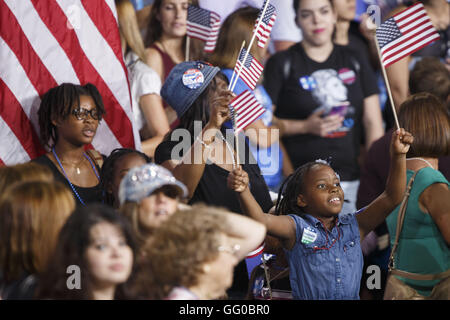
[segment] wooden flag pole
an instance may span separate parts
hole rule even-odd
[[[239,137],[238,139],[239,134],[235,134],[234,136],[235,136],[236,153],[236,161],[237,167],[238,167],[240,163],[239,150]]]
[[[261,15],[254,32],[248,47],[242,63],[241,68],[239,68],[238,73],[236,79],[232,85],[230,82],[230,91],[233,91],[238,80],[240,76],[242,69],[244,66],[244,64],[247,59],[254,41],[256,37],[256,33],[257,33],[261,24],[262,19],[263,19],[268,6],[270,2],[271,1],[267,0],[264,7]]]
[[[186,48],[185,57],[185,61],[189,61],[190,44],[190,38],[189,36],[185,36],[187,37],[186,40]]]
[[[382,60],[381,53],[378,41],[376,34],[374,35],[376,47],[380,61],[382,71],[387,90],[395,121],[397,130],[401,128],[400,127],[397,115],[396,110],[391,91],[390,86],[386,72]]]

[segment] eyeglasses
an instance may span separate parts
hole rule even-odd
[[[223,245],[219,246],[218,249],[219,252],[224,252],[229,253],[233,255],[235,255],[240,249],[241,248],[239,244],[236,244],[232,245],[226,245],[228,246]]]
[[[94,108],[90,110],[83,108],[72,109],[72,115],[74,115],[75,116],[77,120],[87,120],[88,116],[89,114],[93,120],[101,120],[101,116],[98,111],[97,108]]]

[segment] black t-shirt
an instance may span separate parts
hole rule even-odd
[[[310,134],[300,134],[284,137],[283,141],[294,166],[298,167],[307,162],[332,156],[332,165],[340,175],[343,181],[356,180],[360,174],[357,160],[363,128],[362,124],[363,104],[365,98],[378,93],[376,78],[368,62],[367,58],[344,46],[334,45],[334,49],[326,61],[319,63],[309,58],[299,42],[287,50],[277,53],[268,60],[265,70],[264,86],[276,106],[275,114],[278,118],[303,120],[319,109],[323,109],[327,112],[338,112],[344,115],[345,119],[342,127],[327,137],[321,137]],[[286,68],[286,61],[290,61],[289,68]],[[333,105],[339,107],[333,110]]]
[[[209,205],[224,207],[232,212],[238,213],[242,213],[237,194],[227,187],[227,179],[229,172],[215,164],[206,164],[204,172],[189,204],[202,203]],[[264,212],[268,212],[273,205],[269,193],[268,188],[256,162],[249,151],[247,143],[244,144],[245,152],[245,161],[241,161],[241,167],[248,173],[250,184],[250,191]],[[240,296],[236,296],[242,298],[248,287],[248,275],[245,261],[241,261],[235,268],[232,287],[229,289],[228,294],[232,295],[239,291]],[[160,164],[168,160],[180,160],[184,154],[180,154],[172,159],[172,150],[180,141],[165,140],[157,148],[155,152],[155,163]],[[240,154],[242,160],[243,155]]]
[[[200,202],[210,205],[222,207],[236,213],[242,213],[237,194],[227,187],[227,179],[229,172],[215,164],[206,164],[204,172],[189,204],[199,203]],[[269,195],[268,188],[257,164],[253,157],[251,159],[253,163],[249,163],[249,157],[252,157],[247,144],[245,144],[245,153],[246,159],[245,163],[241,163],[242,167],[249,175],[250,189],[252,193],[264,212],[268,212],[273,205]],[[175,141],[165,140],[157,148],[155,152],[155,163],[160,164],[168,160],[180,160],[183,155],[181,154],[176,157],[176,159],[172,159],[172,151],[179,141]]]
[[[85,204],[99,202],[103,202],[103,196],[102,189],[100,183],[93,187],[86,188],[78,186],[72,184],[75,189]],[[32,161],[40,164],[50,168],[56,180],[61,182],[66,185],[73,194],[76,201],[77,206],[82,205],[81,203],[73,191],[65,176],[61,173],[53,162],[45,155],[37,158]],[[96,165],[97,174],[101,169]]]

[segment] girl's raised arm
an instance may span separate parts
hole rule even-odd
[[[412,135],[403,129],[399,129],[393,133],[391,144],[391,158],[389,174],[385,190],[382,194],[366,207],[364,211],[356,216],[359,226],[361,236],[361,240],[363,240],[364,236],[381,224],[402,200],[406,187],[406,155],[413,140]]]

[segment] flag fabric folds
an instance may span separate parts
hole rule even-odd
[[[230,103],[231,111],[231,115],[234,128],[236,134],[242,130],[243,130],[265,112],[265,110],[249,90],[245,90],[239,95],[233,99]]]
[[[266,11],[258,27],[258,21],[260,20],[263,10],[260,11],[257,21],[254,28],[255,28],[254,32],[256,32],[256,36],[258,40],[257,44],[259,48],[264,48],[269,37],[277,16],[276,15],[276,8],[272,4],[268,4]],[[264,3],[262,8],[264,8],[268,0],[266,0]]]
[[[119,147],[140,148],[140,141],[138,133],[134,126],[126,67],[123,61],[114,0],[66,0],[44,1],[32,0],[26,1],[0,0],[0,140],[0,164],[11,165],[28,161],[46,152],[39,142],[39,130],[37,113],[40,103],[40,97],[51,88],[66,82],[83,85],[89,82],[96,86],[103,98],[106,114],[100,124],[92,144],[94,148],[107,156],[112,149]]]
[[[263,254],[265,246],[265,242],[263,242],[254,250],[253,250],[247,254],[246,258],[252,258],[257,256]]]
[[[239,75],[240,78],[253,90],[255,89],[256,85],[261,74],[264,68],[262,64],[248,52],[248,55],[246,49],[242,48],[235,66],[234,73]],[[244,60],[246,54],[247,57],[244,63]]]
[[[204,49],[205,52],[210,52],[214,51],[219,32],[221,22],[220,17],[217,13],[191,5],[190,4],[188,8],[187,29],[187,36],[201,40],[206,42]]]
[[[384,68],[407,56],[435,41],[440,37],[427,14],[422,3],[417,3],[398,13],[380,25],[375,32],[379,43],[381,59]]]

